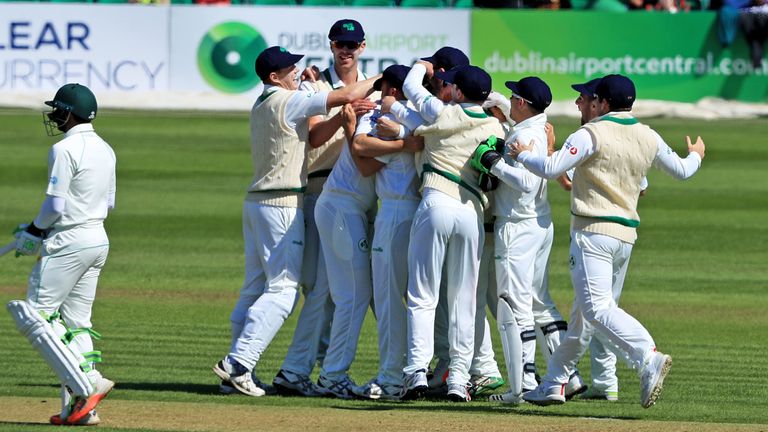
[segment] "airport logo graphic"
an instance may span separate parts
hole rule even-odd
[[[268,47],[266,42],[262,35],[250,25],[240,22],[231,21],[218,24],[209,30],[202,39],[197,50],[197,61],[200,72],[207,83],[218,90],[229,93],[241,93],[250,90],[259,84],[260,80],[254,70],[254,62],[259,53]]]

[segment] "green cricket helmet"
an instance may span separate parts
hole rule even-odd
[[[56,135],[55,130],[57,129],[63,132],[62,127],[67,123],[70,115],[74,115],[83,122],[89,122],[94,119],[97,113],[97,104],[96,99],[91,90],[84,86],[76,83],[70,83],[60,87],[52,100],[43,102],[54,109],[50,112],[44,114],[44,122],[49,135]]]

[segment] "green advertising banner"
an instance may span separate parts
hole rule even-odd
[[[573,99],[576,95],[569,85],[617,72],[631,77],[635,82],[639,99],[650,99],[691,102],[710,97],[756,102],[768,102],[768,59],[764,59],[760,68],[753,68],[744,37],[740,34],[732,46],[723,49],[717,37],[717,15],[712,12],[698,12],[671,14],[645,12],[623,13],[571,11],[491,11],[477,10],[472,12],[471,43],[472,63],[484,68],[493,77],[495,90],[507,93],[503,83],[508,80],[516,80],[526,76],[538,76],[550,85],[555,100]]]

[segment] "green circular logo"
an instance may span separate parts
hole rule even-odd
[[[229,93],[239,93],[247,91],[256,86],[260,81],[254,70],[254,62],[259,53],[267,48],[267,43],[258,31],[243,22],[226,22],[214,26],[202,39],[197,50],[197,63],[201,74],[208,84],[217,89]]]

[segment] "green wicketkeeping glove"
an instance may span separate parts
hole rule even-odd
[[[487,140],[482,141],[478,146],[474,152],[471,162],[472,167],[485,174],[489,174],[492,167],[502,157],[501,153],[496,150],[498,141],[501,141],[503,146],[503,141],[494,136],[490,136]]]

